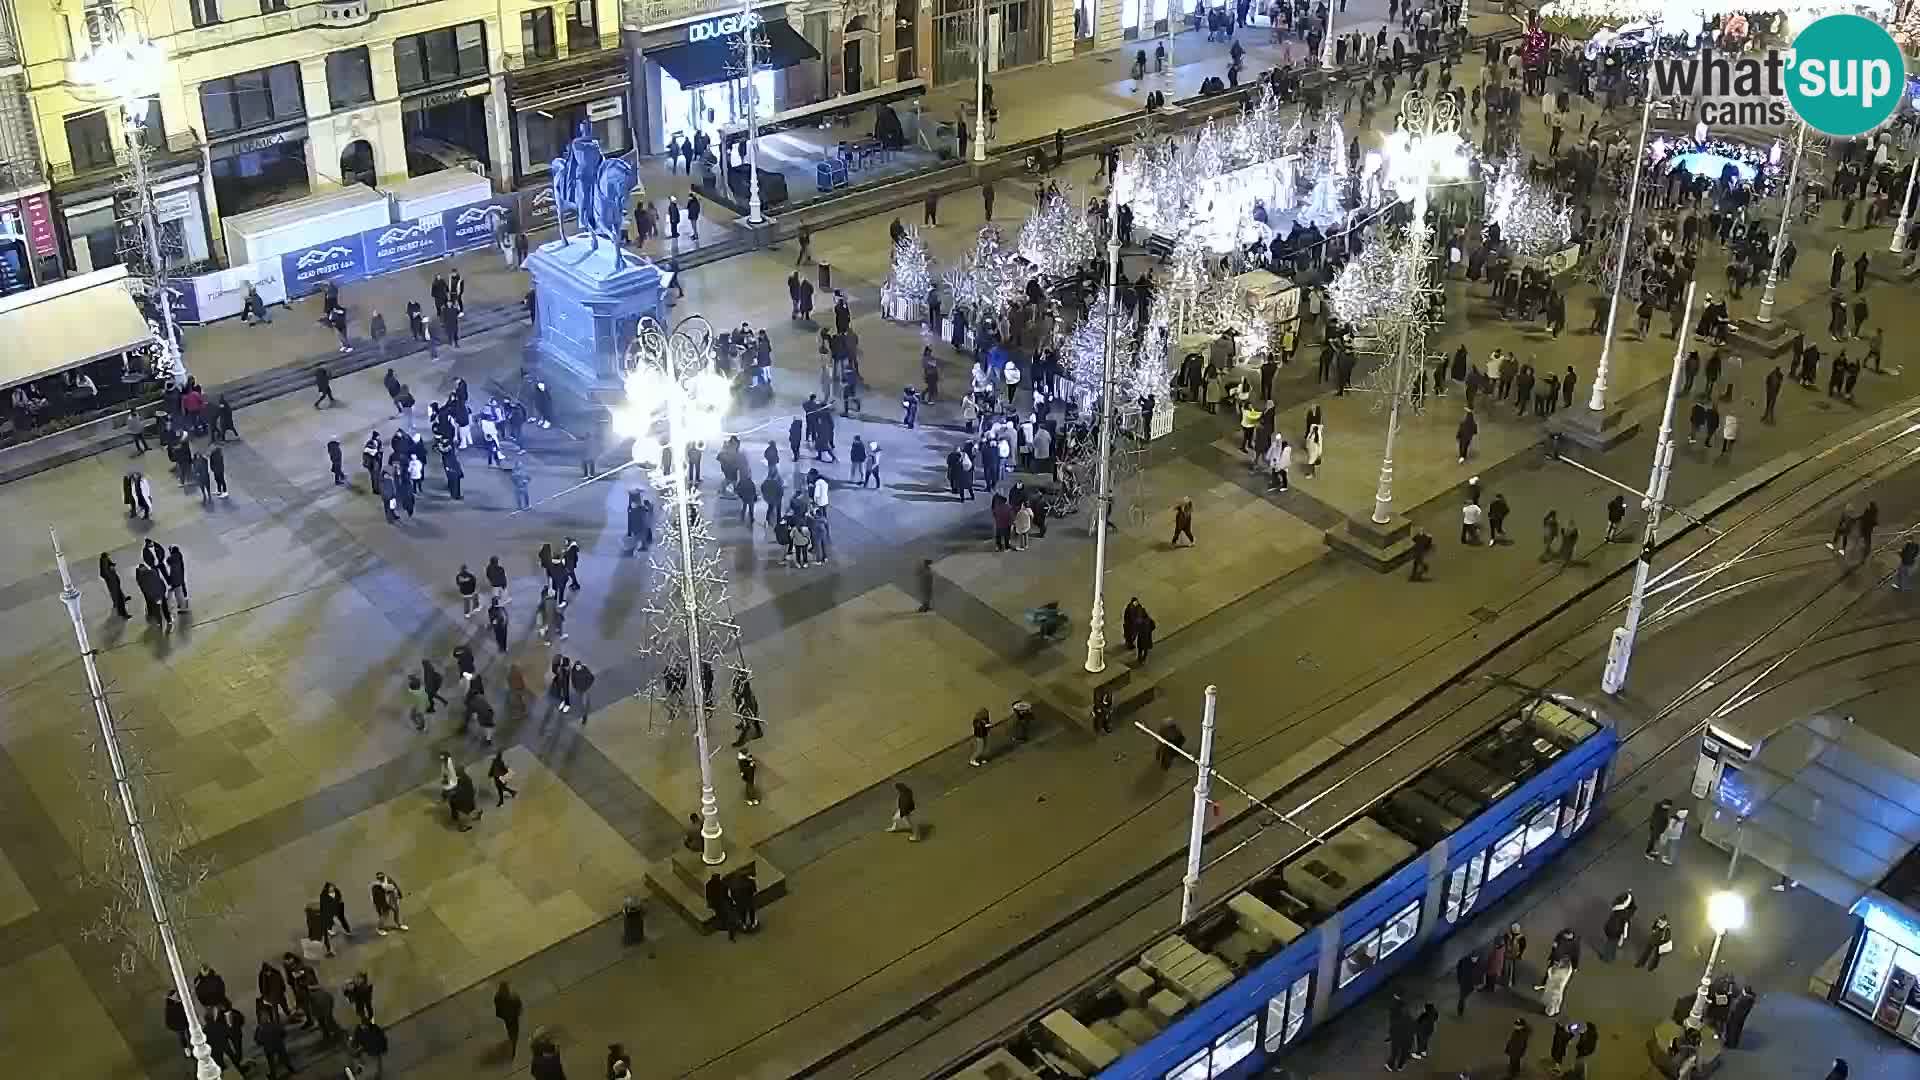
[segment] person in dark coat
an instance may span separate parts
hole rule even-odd
[[[308,994],[309,1009],[312,1019],[317,1023],[323,1043],[331,1043],[339,1040],[344,1034],[334,1013],[334,999],[332,993],[323,986],[315,985]]]
[[[1578,1026],[1577,1022],[1563,1021],[1555,1022],[1550,1048],[1549,1056],[1556,1068],[1562,1067],[1567,1052],[1573,1044]]]
[[[109,594],[116,616],[122,619],[129,619],[128,599],[115,564],[108,553],[102,552],[99,558],[99,573]]]
[[[263,961],[257,979],[257,987],[260,1001],[270,1005],[283,1020],[292,1014],[287,999],[288,987],[285,977],[271,963]]]
[[[230,1006],[224,979],[211,966],[203,963],[194,978],[194,991],[196,999],[203,1008],[210,1009]]]
[[[1455,970],[1458,995],[1456,1017],[1464,1017],[1469,996],[1479,987],[1484,961],[1481,955],[1476,951],[1468,951],[1456,964]]]
[[[1576,1066],[1580,1065],[1597,1050],[1598,1038],[1597,1025],[1590,1021],[1581,1022],[1581,1030],[1574,1049],[1576,1061]]]
[[[711,873],[705,885],[705,898],[716,922],[727,932],[729,942],[735,940],[739,928],[732,909],[732,899],[725,880],[718,872]]]
[[[277,1016],[271,1016],[259,1021],[255,1027],[254,1042],[261,1050],[267,1066],[267,1080],[276,1080],[282,1069],[288,1076],[297,1071],[287,1050],[285,1023]]]
[[[520,1025],[524,1008],[522,1000],[518,994],[512,990],[508,982],[502,981],[498,986],[494,999],[494,1009],[496,1017],[501,1021],[505,1029],[509,1046],[509,1061],[515,1057],[520,1035]]]
[[[1396,1072],[1403,1069],[1412,1056],[1414,1040],[1414,1021],[1403,998],[1397,992],[1390,1003],[1388,1030],[1389,1053],[1387,1069]]]
[[[342,995],[346,998],[361,1021],[372,1021],[374,1014],[373,1002],[374,996],[374,989],[366,972],[359,972],[342,987]]]
[[[531,1052],[530,1074],[533,1080],[566,1080],[566,1073],[557,1047],[550,1036],[540,1035],[533,1040],[530,1048]]]
[[[1739,1048],[1745,1024],[1757,1000],[1757,993],[1751,985],[1747,983],[1731,1003],[1725,1028],[1722,1034],[1726,1047],[1734,1049]]]
[[[1520,1074],[1524,1058],[1530,1042],[1531,1030],[1524,1019],[1516,1019],[1504,1049],[1508,1062],[1506,1080],[1515,1080]]]
[[[1657,803],[1650,816],[1648,823],[1648,841],[1644,853],[1646,858],[1650,860],[1658,858],[1658,846],[1662,835],[1671,819],[1674,806],[1672,799],[1662,799]]]
[[[727,877],[728,901],[734,918],[743,932],[752,932],[758,930],[757,903],[757,882],[751,865]]]
[[[464,766],[456,770],[455,786],[448,795],[448,803],[453,824],[462,832],[469,831],[474,827],[463,819],[470,817],[477,820],[484,813],[476,808],[476,796],[474,784]]]
[[[166,995],[163,1010],[163,1019],[167,1028],[175,1033],[183,1049],[189,1048],[189,1024],[188,1017],[177,990],[169,990]]]
[[[350,1039],[350,1048],[358,1055],[372,1058],[374,1062],[373,1076],[381,1078],[384,1074],[384,1057],[388,1051],[388,1040],[383,1028],[368,1018],[357,1025]]]
[[[1412,1056],[1416,1059],[1426,1059],[1429,1055],[1433,1036],[1435,1032],[1439,1015],[1437,1008],[1433,1003],[1427,1001],[1414,1023],[1414,1036],[1415,1042]]]
[[[353,932],[347,920],[343,893],[331,881],[324,883],[318,898],[318,904],[329,931],[336,922],[350,938]]]

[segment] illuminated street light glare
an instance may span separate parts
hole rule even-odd
[[[1747,913],[1746,903],[1743,895],[1721,890],[1708,899],[1708,922],[1717,934],[1721,934],[1740,929],[1745,925]]]

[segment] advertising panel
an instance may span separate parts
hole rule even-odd
[[[448,248],[441,214],[432,214],[363,232],[358,239],[362,246],[364,274],[375,275],[444,256]]]
[[[288,298],[302,296],[321,287],[328,281],[347,283],[367,276],[359,236],[348,236],[336,240],[286,253],[281,256],[282,276]]]
[[[445,241],[449,252],[491,245],[494,241],[498,221],[511,219],[514,208],[512,198],[495,198],[461,207],[446,213]]]

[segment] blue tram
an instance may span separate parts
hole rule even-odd
[[[1617,751],[1616,732],[1572,700],[1538,695],[1382,797],[1320,841],[1310,844],[1124,967],[1082,988],[994,1052],[952,1075],[957,1078],[1098,1078],[1102,1080],[1225,1080],[1253,1076],[1312,1029],[1367,995],[1421,952],[1537,872],[1587,825],[1606,786],[1606,772]]]

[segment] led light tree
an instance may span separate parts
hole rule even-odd
[[[927,244],[917,228],[908,227],[901,239],[894,245],[888,278],[883,295],[893,317],[901,319],[913,318],[927,300],[934,278],[935,267]]]
[[[711,690],[730,684],[734,676],[745,671],[724,568],[689,480],[684,454],[663,479],[669,526],[654,565],[663,579],[662,588],[648,601],[649,638],[643,650],[661,662],[649,690],[666,708],[670,722],[684,713],[692,727],[700,771],[700,812],[703,862],[716,866],[727,858],[712,773],[708,726],[716,705],[710,699]],[[670,331],[648,317],[642,320],[626,357],[625,402],[614,413],[614,432],[633,440],[633,458],[637,463],[660,466],[663,445],[684,448],[693,443],[712,443],[725,436],[724,418],[731,403],[731,385],[714,367],[714,337],[710,325],[698,314],[682,320]],[[726,670],[729,683],[722,684],[718,676]]]
[[[1037,272],[1048,277],[1061,277],[1077,272],[1099,254],[1098,239],[1095,235],[1092,220],[1069,191],[1044,197],[1022,227],[1019,235],[1017,251]]]
[[[1494,167],[1487,189],[1487,221],[1500,227],[1501,242],[1520,261],[1533,263],[1564,248],[1572,236],[1571,212],[1565,197],[1526,179],[1517,165],[1510,161]]]

